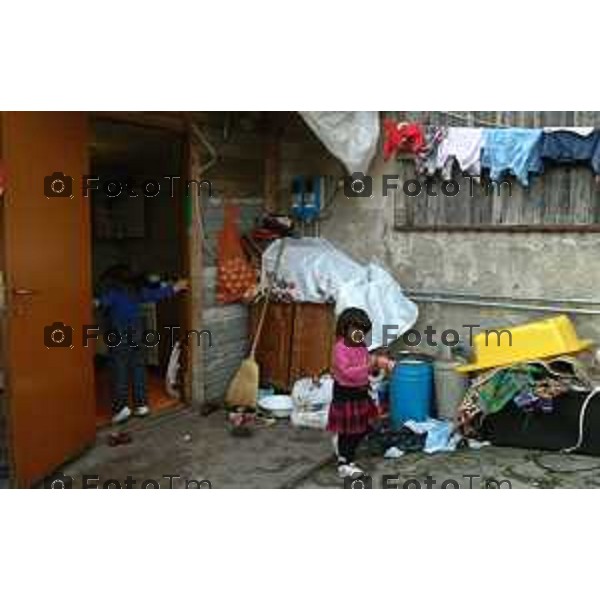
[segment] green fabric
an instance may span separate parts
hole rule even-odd
[[[479,403],[483,411],[488,414],[496,413],[503,409],[514,397],[522,391],[533,387],[535,383],[535,376],[542,372],[539,367],[530,365],[520,365],[502,370],[497,372],[489,379],[478,388],[477,392],[479,399]]]
[[[187,228],[191,229],[193,221],[193,207],[191,195],[187,194],[184,200],[184,221]]]

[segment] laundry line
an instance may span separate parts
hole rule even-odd
[[[451,117],[462,121],[470,125],[477,124],[485,126],[494,127],[508,128],[515,127],[515,125],[508,124],[500,122],[490,121],[476,117],[465,115],[458,113],[447,111],[436,111],[437,113]]]
[[[406,296],[416,302],[420,302],[432,304],[442,304],[472,306],[534,312],[544,312],[562,314],[600,315],[600,309],[592,309],[573,307],[563,307],[544,305],[534,305],[520,304],[508,302],[499,302],[461,298],[452,298],[429,295],[423,295],[407,293]]]

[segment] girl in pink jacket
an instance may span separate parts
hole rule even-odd
[[[327,430],[337,435],[338,472],[340,477],[360,477],[364,472],[354,463],[357,447],[377,416],[377,410],[370,397],[369,390],[369,373],[374,368],[389,368],[389,363],[385,357],[370,357],[365,339],[373,326],[365,310],[357,308],[348,308],[341,313],[338,319],[336,329],[336,340],[333,351],[333,375],[334,381],[333,398],[329,411]]]

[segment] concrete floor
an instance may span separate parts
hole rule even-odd
[[[600,488],[600,457],[590,457],[512,448],[486,447],[478,450],[460,450],[452,453],[429,455],[422,453],[407,454],[399,459],[364,458],[358,462],[370,475],[373,488],[391,487],[454,488],[474,489],[499,487],[506,488]],[[298,482],[297,487],[308,488],[329,488],[342,487],[332,467],[317,468],[309,476]]]
[[[129,475],[138,482],[132,487],[141,487],[144,480],[153,479],[163,487],[170,487],[170,482],[163,475],[179,475],[173,482],[173,488],[186,488],[186,480],[209,480],[214,488],[276,488],[288,486],[316,466],[331,457],[332,449],[329,438],[323,431],[294,429],[285,423],[257,427],[250,438],[233,437],[226,428],[224,412],[219,411],[205,417],[185,408],[168,415],[141,420],[135,419],[121,429],[131,433],[133,440],[131,444],[112,447],[107,443],[109,433],[120,429],[112,428],[99,431],[96,445],[78,459],[63,467],[62,472],[73,478],[73,487],[82,487],[82,475],[98,475],[98,487],[110,479],[120,481],[122,486]]]
[[[133,443],[111,448],[107,443],[108,430],[101,430],[95,447],[61,470],[74,479],[72,487],[81,487],[82,475],[98,476],[97,486],[110,479],[124,483],[129,475],[137,482],[132,487],[141,487],[143,480],[154,479],[163,487],[169,487],[169,481],[164,475],[180,475],[172,481],[175,488],[186,487],[186,480],[209,480],[214,488],[342,488],[344,483],[336,475],[329,435],[321,431],[296,429],[283,422],[257,428],[250,438],[231,437],[225,426],[224,413],[219,411],[205,418],[190,410],[181,410],[172,414],[143,421],[134,421],[126,429],[132,433]],[[486,447],[478,450],[462,450],[448,454],[426,455],[422,453],[408,454],[398,459],[359,457],[359,462],[371,474],[373,487],[383,487],[383,477],[388,476],[388,485],[402,486],[481,488],[503,480],[502,487],[523,488],[600,488],[600,458],[509,448]]]

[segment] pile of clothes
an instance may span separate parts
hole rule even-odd
[[[392,448],[396,448],[403,453],[408,452],[419,452],[423,450],[425,446],[427,436],[427,432],[418,433],[409,427],[405,426],[398,430],[392,429],[388,420],[380,420],[365,438],[364,443],[365,452],[368,456],[377,457],[385,456],[388,451]]]
[[[385,119],[383,151],[385,161],[404,153],[414,156],[417,174],[431,176],[440,171],[443,179],[450,179],[455,165],[465,174],[477,178],[481,176],[483,168],[487,170],[491,180],[498,181],[511,174],[525,187],[529,187],[531,175],[543,173],[545,162],[565,165],[584,164],[592,168],[596,176],[600,175],[600,130],[591,127],[501,128],[459,127],[446,127],[398,122],[392,119]]]
[[[556,444],[561,445],[564,437],[577,437],[581,404],[580,400],[589,396],[593,388],[591,381],[580,363],[569,355],[545,361],[541,360],[525,362],[485,372],[472,381],[458,410],[457,419],[457,430],[464,436],[479,439],[489,439],[495,444],[554,449]],[[527,428],[533,423],[540,426],[541,438],[536,435],[535,441],[527,432]],[[560,428],[568,430],[558,443],[554,424]],[[565,419],[564,414],[568,404],[572,405],[573,418]],[[544,440],[543,426],[546,426],[549,437],[554,439]]]

